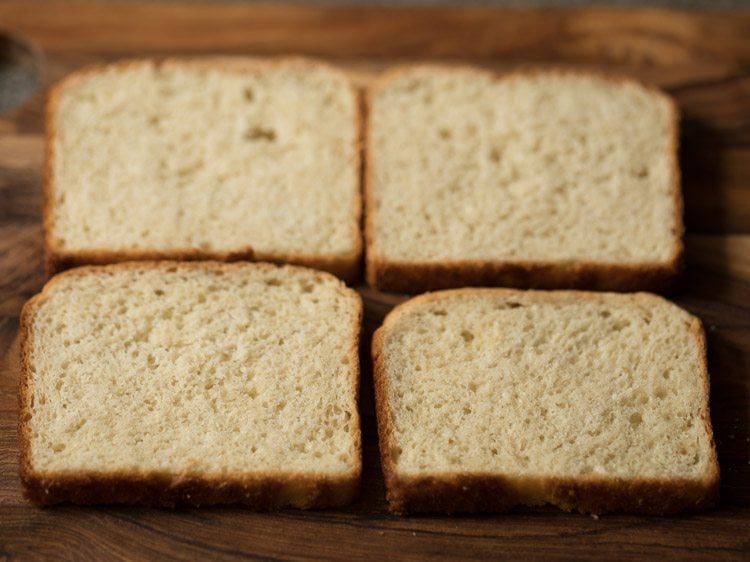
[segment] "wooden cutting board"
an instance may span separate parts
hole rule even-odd
[[[722,501],[715,510],[665,519],[610,514],[599,518],[564,513],[552,508],[520,509],[508,515],[473,517],[395,517],[387,514],[377,452],[368,351],[363,352],[362,402],[365,465],[361,500],[345,510],[262,514],[236,508],[165,510],[122,507],[37,509],[24,502],[17,475],[16,398],[18,372],[16,336],[20,307],[43,283],[40,213],[42,173],[43,91],[18,109],[0,116],[0,559],[47,557],[112,559],[157,558],[371,559],[633,559],[750,559],[750,123],[750,12],[686,12],[581,8],[568,10],[427,8],[423,9],[214,5],[109,4],[76,6],[43,3],[7,2],[0,5],[0,26],[21,32],[42,48],[46,57],[44,86],[83,65],[127,56],[160,55],[299,53],[324,57],[348,68],[361,85],[382,68],[404,61],[435,59],[477,63],[501,69],[528,64],[561,64],[623,72],[660,85],[676,97],[683,113],[681,154],[687,230],[687,270],[672,299],[704,320],[709,340],[712,412],[722,472]],[[361,288],[366,305],[366,338],[401,297]]]

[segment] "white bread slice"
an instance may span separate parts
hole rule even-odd
[[[299,264],[324,269],[350,281],[357,278],[361,252],[360,213],[360,116],[358,95],[343,72],[322,63],[294,58],[276,60],[211,58],[167,61],[138,60],[85,69],[66,78],[50,92],[47,116],[47,162],[45,219],[47,263],[49,273],[77,265],[144,259],[246,259]]]
[[[566,510],[596,513],[622,511],[660,514],[712,506],[718,495],[719,473],[709,414],[705,341],[700,322],[682,309],[654,295],[571,292],[525,292],[507,289],[463,289],[423,295],[395,308],[374,336],[373,349],[380,446],[390,509],[395,512],[503,511],[518,505],[554,504]]]
[[[398,68],[383,76],[369,92],[365,184],[366,202],[367,278],[378,289],[412,293],[441,288],[500,285],[527,288],[581,288],[611,290],[662,289],[679,271],[682,253],[682,208],[677,157],[678,113],[674,102],[662,93],[629,80],[571,71],[527,71],[498,76],[479,69],[425,65]]]
[[[358,491],[361,468],[360,426],[357,405],[359,368],[358,345],[362,311],[360,296],[329,274],[297,267],[259,264],[136,262],[106,266],[81,267],[57,276],[24,307],[21,321],[22,359],[20,426],[21,474],[26,496],[35,503],[135,503],[155,505],[237,503],[262,510],[290,506],[302,508],[337,506],[350,502]]]

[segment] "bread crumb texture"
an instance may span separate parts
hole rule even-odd
[[[352,473],[359,465],[359,426],[356,401],[358,370],[357,344],[360,307],[358,297],[332,277],[300,269],[250,265],[200,268],[175,265],[171,267],[136,266],[93,269],[56,278],[36,306],[31,323],[28,355],[30,404],[26,419],[32,467],[39,472],[153,472],[215,475],[262,472],[339,474]]]
[[[297,60],[276,63],[210,62],[173,61],[159,64],[145,60],[115,65],[70,78],[60,89],[57,111],[53,116],[53,244],[61,250],[162,250],[194,248],[207,252],[253,248],[256,258],[290,254],[323,255],[352,254],[359,246],[358,111],[356,94],[343,74],[324,65]]]
[[[392,426],[391,458],[400,477],[454,473],[497,473],[509,475],[569,477],[675,478],[700,479],[717,469],[707,422],[707,381],[696,319],[661,298],[645,294],[623,296],[608,294],[581,298],[579,293],[529,293],[485,290],[448,292],[407,304],[386,322],[380,359],[388,387],[387,397]]]
[[[373,252],[383,260],[395,261],[494,260],[515,262],[572,260],[613,263],[665,262],[673,259],[681,231],[674,133],[676,116],[667,97],[634,83],[558,71],[514,74],[499,78],[478,69],[429,67],[404,68],[383,81],[370,95],[371,210]]]

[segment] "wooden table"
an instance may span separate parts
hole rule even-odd
[[[672,298],[704,320],[709,339],[712,411],[723,477],[721,504],[713,511],[663,519],[608,514],[597,519],[547,508],[521,509],[508,515],[475,517],[395,517],[387,514],[374,426],[369,356],[363,356],[362,404],[365,466],[362,498],[347,510],[262,514],[238,508],[167,510],[116,507],[36,509],[23,500],[17,475],[16,398],[18,376],[16,335],[20,308],[43,284],[40,208],[42,173],[43,91],[17,110],[0,116],[0,558],[62,557],[67,558],[236,558],[349,560],[353,558],[436,559],[514,558],[519,559],[750,559],[750,378],[750,16],[750,12],[684,12],[579,8],[565,11],[532,9],[450,8],[409,9],[134,4],[73,6],[13,2],[0,4],[0,26],[21,31],[46,52],[45,85],[82,65],[134,55],[253,54],[299,53],[324,57],[347,67],[362,84],[383,67],[399,62],[426,59],[465,61],[501,68],[530,63],[556,63],[620,71],[657,83],[676,97],[683,112],[682,163],[687,229],[687,270]],[[367,337],[400,297],[364,289]]]

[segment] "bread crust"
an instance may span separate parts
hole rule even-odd
[[[467,259],[436,261],[404,260],[389,259],[379,252],[375,236],[376,200],[374,181],[374,160],[371,127],[366,123],[364,188],[365,208],[365,276],[368,284],[380,290],[412,294],[420,292],[469,286],[500,286],[537,289],[576,289],[622,291],[666,291],[680,275],[684,260],[684,243],[683,202],[680,184],[680,172],[678,159],[680,114],[675,100],[658,88],[621,75],[560,67],[519,69],[506,73],[497,73],[466,65],[414,64],[395,67],[381,75],[366,92],[366,114],[369,121],[375,93],[387,86],[392,79],[419,69],[442,71],[457,69],[490,76],[495,81],[538,75],[574,76],[601,79],[620,84],[632,84],[648,90],[668,104],[670,116],[669,159],[672,178],[671,191],[675,212],[673,221],[675,240],[670,257],[662,262],[606,262],[579,260],[568,261],[516,260],[479,260]]]
[[[144,249],[123,249],[117,250],[105,248],[66,251],[55,242],[54,207],[55,195],[54,166],[55,156],[54,143],[57,133],[57,117],[60,98],[65,89],[80,80],[108,69],[122,70],[143,65],[155,65],[159,68],[180,66],[218,68],[239,72],[259,72],[269,68],[290,64],[312,68],[323,68],[344,78],[358,110],[361,105],[359,92],[343,71],[322,61],[294,56],[270,58],[215,56],[211,57],[176,59],[172,58],[165,59],[149,58],[124,60],[116,63],[91,65],[70,74],[51,87],[47,98],[45,112],[45,156],[43,190],[43,217],[45,269],[48,278],[59,272],[73,267],[135,261],[155,260],[218,261],[262,261],[281,264],[288,263],[322,270],[333,274],[352,285],[361,277],[363,245],[360,227],[362,212],[361,187],[357,186],[352,212],[352,235],[355,245],[350,251],[339,254],[309,254],[293,252],[256,252],[251,244],[223,251],[206,251],[196,248]],[[362,115],[357,115],[354,165],[358,179],[362,165]]]
[[[85,266],[61,273],[48,282],[40,293],[31,298],[23,307],[20,319],[20,351],[19,418],[18,426],[20,457],[19,472],[25,497],[36,504],[44,506],[67,502],[82,504],[98,504],[121,503],[171,507],[183,505],[239,504],[257,510],[279,509],[288,506],[304,509],[338,507],[352,502],[359,495],[362,467],[362,452],[360,418],[358,406],[360,373],[359,344],[362,328],[363,308],[361,296],[339,281],[341,291],[349,296],[356,307],[355,319],[351,326],[352,344],[348,352],[350,369],[349,386],[350,390],[351,434],[354,443],[356,464],[350,473],[334,474],[285,471],[250,471],[243,473],[209,474],[186,471],[175,473],[148,471],[39,471],[34,468],[31,447],[30,427],[33,375],[31,361],[34,331],[34,314],[58,283],[65,278],[132,269],[227,271],[238,268],[302,271],[302,267],[264,263],[231,264],[209,261],[198,263],[168,261],[119,263],[105,266]],[[324,272],[304,269],[318,278],[333,276]]]
[[[556,475],[534,476],[484,472],[439,473],[410,476],[399,474],[392,453],[394,444],[386,360],[383,347],[385,335],[401,314],[424,302],[437,301],[458,295],[475,296],[483,294],[508,295],[530,295],[547,300],[563,297],[575,300],[597,300],[607,294],[573,291],[538,292],[509,289],[458,289],[421,295],[395,307],[374,335],[372,345],[374,386],[381,460],[390,512],[397,514],[418,513],[491,512],[507,511],[519,505],[535,505],[552,504],[565,510],[586,513],[624,512],[659,515],[712,507],[718,502],[720,477],[708,402],[709,392],[705,333],[698,318],[690,315],[690,330],[696,338],[701,358],[701,374],[705,399],[701,417],[710,438],[711,457],[709,473],[702,479],[672,478],[633,478],[593,476],[561,477]],[[665,300],[647,293],[617,296],[639,300]]]

